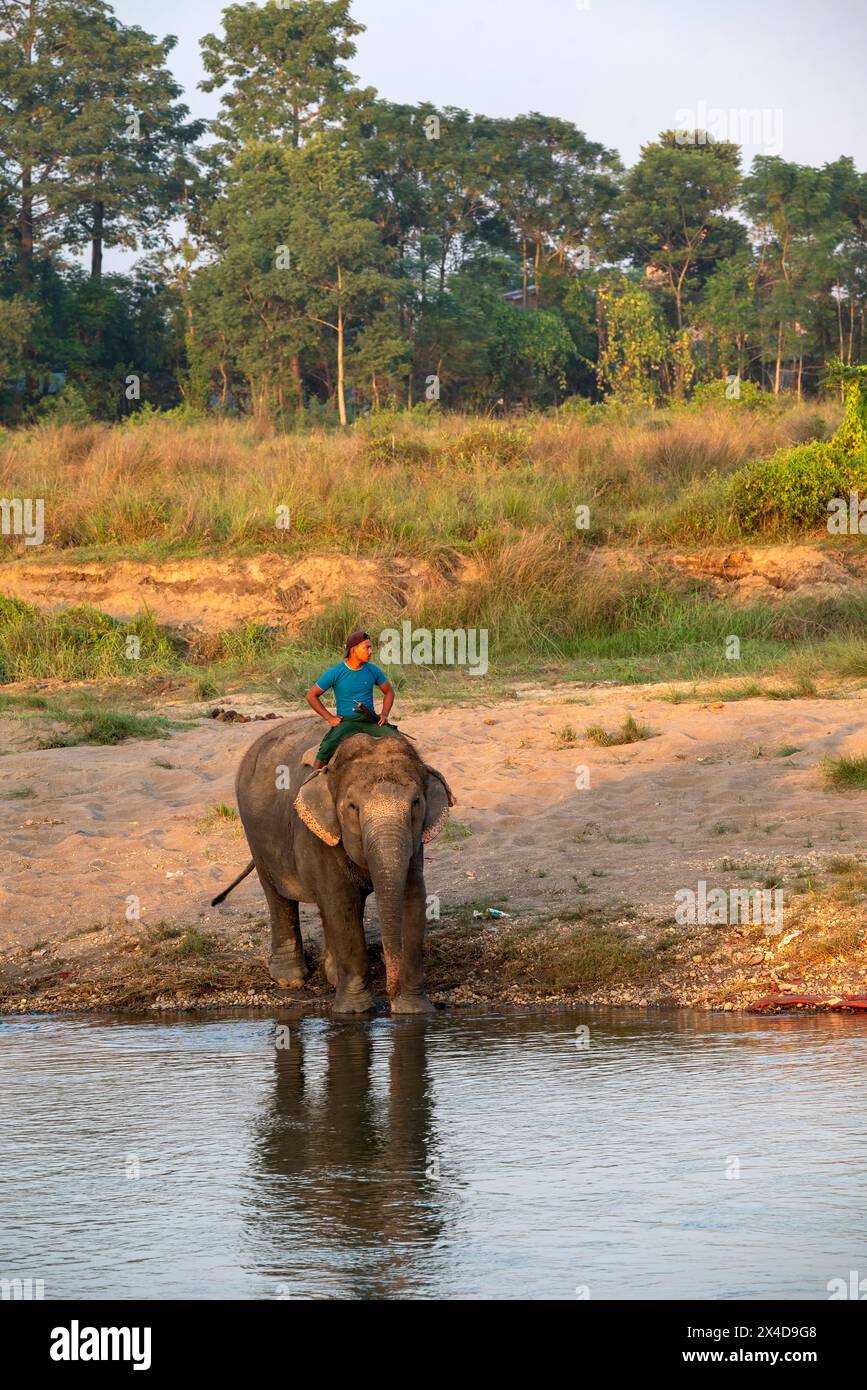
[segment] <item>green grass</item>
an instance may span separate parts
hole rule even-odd
[[[639,725],[632,716],[627,716],[617,730],[610,731],[599,725],[588,726],[585,730],[585,737],[592,743],[601,747],[608,747],[624,745],[648,739],[653,736],[652,731],[645,726]]]
[[[466,823],[458,820],[450,819],[446,821],[440,836],[441,841],[447,843],[453,843],[462,841],[470,837],[473,833],[471,827]]]
[[[178,940],[177,954],[182,957],[204,957],[212,953],[217,945],[214,936],[200,932],[197,928],[191,928]]]
[[[795,699],[814,696],[820,676],[867,681],[867,588],[840,597],[738,607],[718,600],[674,574],[652,582],[612,576],[603,583],[585,572],[584,561],[530,548],[523,553],[495,557],[472,584],[435,586],[411,616],[415,627],[484,628],[489,633],[489,672],[483,679],[453,667],[390,666],[389,675],[398,693],[435,704],[454,699],[503,698],[518,679],[619,680],[627,684],[670,681],[705,683],[704,698],[728,701],[756,698]],[[340,651],[346,631],[361,624],[375,635],[400,623],[402,614],[386,607],[378,614],[347,601],[319,614],[294,638],[256,623],[188,639],[156,624],[148,613],[122,624],[91,608],[80,607],[58,614],[45,613],[16,599],[0,599],[0,682],[39,680],[77,681],[124,680],[136,686],[173,677],[188,682],[195,699],[210,699],[241,678],[294,703]],[[735,663],[724,658],[725,637],[739,635],[742,659]],[[126,638],[137,635],[142,645],[138,662],[125,657]],[[26,696],[30,709],[46,708],[51,701]],[[668,696],[677,703],[690,696],[676,691]]]
[[[29,786],[22,786],[9,789],[0,793],[0,800],[4,800],[8,801],[33,798],[36,794],[33,788]]]
[[[867,789],[867,756],[842,756],[828,759],[822,764],[826,784],[834,789],[843,790],[853,789],[858,790]]]
[[[73,725],[68,733],[54,733],[39,742],[39,748],[46,749],[77,746],[82,744],[97,745],[114,745],[131,738],[154,739],[167,737],[173,725],[163,717],[152,715],[142,715],[102,709],[86,709],[79,712],[68,711],[58,716]]]
[[[240,832],[241,826],[240,818],[236,809],[226,804],[221,802],[196,820],[196,828],[199,833],[204,834],[227,827]]]

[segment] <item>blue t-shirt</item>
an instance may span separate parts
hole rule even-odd
[[[371,662],[367,662],[357,670],[350,669],[344,661],[327,670],[316,682],[322,692],[333,688],[336,696],[336,711],[338,716],[345,717],[356,715],[355,703],[360,701],[374,710],[373,687],[387,684],[387,677],[382,670]]]

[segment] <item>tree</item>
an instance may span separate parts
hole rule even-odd
[[[159,41],[137,27],[123,27],[113,18],[87,25],[79,60],[86,75],[86,96],[65,165],[66,175],[62,202],[66,243],[73,246],[91,243],[91,276],[101,276],[104,246],[152,247],[168,221],[182,211],[186,184],[198,173],[188,153],[204,129],[204,122],[188,122],[188,108],[178,100],[182,90],[169,73],[166,59],[177,41],[171,36]]]
[[[285,406],[284,383],[292,377],[297,399],[302,387],[296,368],[300,354],[318,352],[330,377],[330,346],[336,360],[335,391],[341,425],[346,423],[346,361],[352,333],[374,319],[395,297],[395,289],[383,269],[387,256],[374,221],[369,217],[370,199],[360,174],[358,155],[342,147],[338,135],[325,132],[300,147],[270,143],[251,144],[238,155],[230,168],[226,192],[211,208],[208,227],[216,259],[197,273],[193,289],[193,317],[202,333],[222,346],[216,362],[236,361],[248,382],[253,410],[260,415]]]
[[[776,156],[757,156],[743,184],[742,205],[758,232],[760,249],[759,292],[765,322],[770,321],[772,337],[766,332],[766,355],[775,362],[774,391],[780,393],[783,355],[795,355],[799,358],[798,389],[800,394],[804,339],[810,333],[806,325],[813,316],[816,273],[819,262],[827,266],[828,258],[843,234],[843,221],[833,203],[833,180],[825,171],[789,163]]]
[[[494,314],[495,332],[490,351],[493,376],[492,391],[508,400],[551,399],[566,392],[567,370],[575,354],[575,348],[567,328],[559,314],[546,310],[531,312],[500,302]]]
[[[706,282],[701,300],[694,313],[707,347],[712,348],[721,375],[735,374],[740,378],[744,378],[749,358],[750,344],[757,335],[758,322],[756,308],[756,266],[747,252],[720,263]]]
[[[724,213],[734,205],[738,194],[740,153],[736,145],[694,132],[693,143],[683,143],[684,134],[667,131],[641,149],[640,159],[626,176],[621,204],[616,219],[616,239],[619,251],[636,266],[648,269],[648,278],[663,283],[673,298],[677,330],[683,327],[685,296],[700,289],[702,281],[719,261],[746,245],[744,228]]]
[[[289,141],[296,149],[308,138],[336,122],[343,116],[355,80],[343,64],[355,54],[354,38],[365,29],[350,16],[350,0],[291,0],[280,5],[271,0],[264,3],[233,4],[223,11],[224,34],[220,37],[208,33],[201,41],[203,62],[209,77],[199,85],[206,93],[229,86],[212,130],[218,139],[211,152],[215,160],[225,163],[247,142]]]
[[[534,113],[498,123],[500,138],[495,177],[496,203],[515,228],[520,240],[524,307],[528,301],[528,244],[534,247],[534,271],[538,287],[544,256],[558,256],[561,260],[576,249],[594,242],[601,251],[600,235],[606,224],[606,215],[617,198],[619,161],[615,153],[591,141],[571,123]]]
[[[177,211],[184,178],[195,171],[183,154],[201,132],[204,123],[185,123],[187,109],[176,101],[180,93],[165,64],[175,39],[157,41],[139,28],[124,28],[99,0],[86,0],[81,6],[64,0],[2,0],[0,7],[0,101],[4,119],[0,163],[0,217],[15,230],[22,284],[31,283],[33,255],[92,243],[92,275],[101,274],[103,245],[147,245],[164,222]]]
[[[67,153],[81,135],[81,114],[86,102],[84,75],[79,52],[88,24],[104,24],[108,12],[101,0],[84,0],[80,6],[68,0],[0,0],[0,113],[2,117],[2,143],[0,147],[0,207],[5,231],[10,233],[16,247],[20,280],[25,292],[31,289],[35,251],[49,252],[60,244],[57,221],[63,198]]]
[[[851,158],[845,157],[824,166],[824,172],[830,183],[833,206],[842,221],[842,238],[836,251],[833,282],[830,289],[837,332],[837,354],[840,361],[852,364],[855,348],[855,328],[859,325],[858,356],[863,358],[865,306],[867,298],[867,175],[857,171]]]
[[[355,337],[354,346],[348,359],[348,375],[352,381],[369,383],[371,401],[376,410],[386,401],[391,405],[398,405],[405,397],[405,383],[411,370],[412,356],[412,343],[401,330],[395,304],[391,302],[388,307],[372,315]]]
[[[297,271],[296,246],[288,222],[289,181],[286,164],[290,151],[274,144],[251,144],[231,164],[224,193],[210,208],[205,233],[213,257],[191,277],[188,352],[201,369],[219,377],[221,402],[226,405],[236,370],[248,387],[252,411],[259,416],[287,408],[286,387],[290,382],[296,408],[304,407],[303,385],[298,364],[301,351],[316,344],[316,331],[307,319],[304,290]]]
[[[387,259],[372,218],[368,194],[361,178],[361,162],[356,152],[341,147],[338,137],[326,133],[311,139],[305,146],[285,154],[288,240],[301,289],[307,319],[334,334],[337,364],[336,391],[340,423],[346,425],[345,371],[347,334],[356,319],[360,327],[364,316],[386,304],[393,294],[385,268]]]
[[[15,377],[24,370],[26,349],[29,342],[33,322],[36,312],[35,306],[19,295],[5,300],[0,299],[0,393],[9,378]]]
[[[597,367],[599,388],[627,404],[655,404],[659,394],[658,374],[665,363],[669,348],[669,339],[657,305],[647,291],[627,281],[600,286],[598,293],[598,316],[599,348]]]

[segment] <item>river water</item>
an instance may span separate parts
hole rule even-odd
[[[829,1281],[867,1275],[867,1020],[836,1015],[797,1019],[587,1009],[562,1013],[441,1013],[428,1020],[186,1015],[150,1022],[111,1017],[31,1017],[0,1020],[0,1279],[42,1279],[45,1298],[748,1298],[827,1299]]]

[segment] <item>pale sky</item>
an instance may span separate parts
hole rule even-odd
[[[452,105],[499,117],[535,111],[573,121],[589,138],[617,151],[627,166],[636,161],[642,145],[664,129],[698,126],[743,145],[745,172],[757,151],[816,166],[848,153],[862,170],[867,169],[867,87],[863,67],[867,50],[867,0],[787,0],[784,6],[758,0],[487,0],[353,0],[353,13],[367,28],[350,69],[388,100]],[[179,41],[170,61],[194,116],[214,116],[220,96],[196,90],[203,73],[197,40],[206,32],[221,32],[222,0],[113,0],[117,17],[159,36],[175,34]],[[116,249],[106,254],[106,269],[125,269],[135,257]]]
[[[627,166],[637,158],[640,146],[666,128],[685,123],[682,112],[725,112],[730,136],[746,146],[749,157],[759,148],[802,163],[819,164],[850,153],[860,168],[867,168],[867,83],[863,72],[867,48],[867,3],[863,0],[789,0],[783,5],[751,0],[584,0],[354,0],[353,13],[366,26],[353,67],[360,80],[391,100],[459,106],[499,117],[534,110],[571,120],[591,138],[618,150]],[[215,112],[217,99],[194,90],[202,74],[197,40],[204,32],[220,32],[221,0],[114,0],[116,15],[153,33],[179,36],[172,64],[195,114],[206,116]],[[757,125],[743,130],[744,119],[727,113],[761,112]]]

